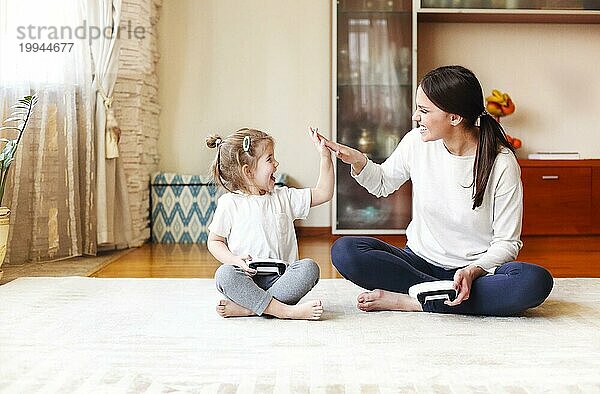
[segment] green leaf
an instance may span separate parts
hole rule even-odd
[[[6,158],[12,158],[13,155],[16,150],[16,146],[17,144],[15,140],[7,140],[6,144],[0,153],[1,154]]]
[[[8,140],[6,143],[6,144],[2,150],[2,152],[9,151],[13,149],[17,144],[15,140]]]
[[[14,116],[15,117],[10,117],[4,120],[3,123],[5,123],[17,121],[23,121],[22,117],[18,117]]]
[[[13,130],[18,131],[18,138],[13,140],[4,138],[0,138],[0,142],[6,142],[0,153],[0,203],[2,201],[5,189],[5,184],[9,168],[14,159],[15,154],[19,143],[22,137],[28,122],[32,114],[33,107],[37,104],[38,99],[36,94],[23,97],[15,104],[10,106],[11,112],[8,118],[3,121],[0,125],[15,121],[17,125],[4,126],[0,126],[0,131],[5,130]]]
[[[21,131],[21,129],[13,126],[2,126],[1,128],[0,126],[0,131],[3,130],[12,130]]]
[[[11,110],[15,112],[28,112],[30,108],[23,105],[15,106],[14,105],[10,107]]]

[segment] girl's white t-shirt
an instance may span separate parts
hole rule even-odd
[[[306,218],[310,209],[311,195],[309,188],[301,189],[282,187],[275,187],[272,193],[263,195],[252,195],[240,193],[226,193],[219,198],[212,222],[208,227],[209,231],[226,239],[229,250],[235,255],[250,255],[253,259],[266,258],[278,259],[290,263],[298,260],[298,249],[295,231],[293,224],[294,220]]]
[[[390,157],[381,166],[369,160],[359,175],[352,174],[361,185],[374,195],[385,197],[396,190],[410,178],[412,185],[412,219],[407,229],[407,245],[418,255],[433,264],[448,269],[475,264],[492,274],[500,264],[514,260],[522,246],[520,238],[522,217],[522,185],[520,177],[520,167],[514,154],[505,148],[497,155],[488,181],[482,205],[473,210],[472,189],[474,156],[455,156],[447,150],[442,140],[423,142],[418,129],[412,129],[402,140]]]

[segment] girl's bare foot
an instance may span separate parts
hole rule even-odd
[[[311,301],[295,305],[290,305],[284,304],[273,298],[268,306],[265,310],[264,313],[280,318],[286,319],[305,320],[319,320],[323,313],[322,301],[318,300]]]
[[[378,289],[372,291],[361,293],[357,299],[358,302],[357,307],[361,310],[369,312],[370,311],[383,311],[387,310],[394,311],[414,311],[412,312],[422,311],[422,307],[419,302],[406,294],[397,293]]]
[[[230,317],[238,317],[253,316],[254,314],[253,312],[241,306],[230,300],[221,299],[216,307],[216,310],[219,315],[225,318]]]
[[[293,319],[319,320],[323,313],[323,308],[321,300],[314,300],[305,303],[296,305],[290,306],[291,311],[288,318]]]

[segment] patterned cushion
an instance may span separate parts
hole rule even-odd
[[[226,191],[211,182],[207,178],[196,175],[186,175],[170,173],[155,173],[151,179],[151,237],[153,243],[206,243],[208,236],[207,228],[212,219],[218,198]],[[276,182],[279,187],[287,184],[287,174],[280,174]]]

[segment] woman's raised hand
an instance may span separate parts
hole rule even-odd
[[[355,173],[359,173],[367,163],[367,159],[365,155],[359,151],[355,149],[339,143],[329,140],[318,133],[318,129],[314,129],[311,126],[311,137],[315,142],[315,138],[320,143],[318,144],[327,148],[336,155],[336,157],[343,161],[344,163],[352,165]]]
[[[352,170],[355,174],[359,174],[366,165],[368,161],[367,157],[363,153],[356,149],[332,141],[328,141],[325,146],[334,152],[337,158],[338,158],[343,162],[352,166]]]
[[[335,142],[329,141],[330,144],[326,146],[333,151],[340,160],[347,164],[356,165],[362,164],[364,166],[366,163],[366,159],[365,155],[358,150]]]

